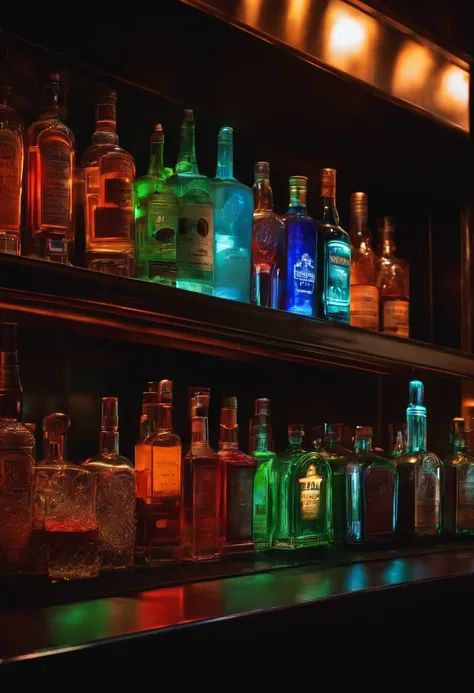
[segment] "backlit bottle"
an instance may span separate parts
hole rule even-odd
[[[24,139],[22,122],[8,102],[12,88],[3,82],[7,81],[3,79],[0,85],[0,220],[0,252],[4,252],[19,255],[21,251],[21,240],[20,235],[21,219],[22,181],[24,154]]]
[[[368,225],[367,194],[362,192],[351,193],[350,202],[350,230],[351,252],[350,287],[351,294],[350,315],[350,324],[357,327],[374,330],[379,330],[379,291],[376,280],[376,259],[372,246],[372,240]]]
[[[452,536],[465,536],[472,537],[474,533],[474,458],[468,446],[468,434],[463,418],[453,418],[451,432],[451,449],[449,454],[442,462],[443,514],[443,527],[446,533]]]
[[[395,225],[393,217],[384,217],[378,221],[379,241],[379,251],[377,261],[377,283],[380,293],[380,306],[381,330],[386,333],[405,338],[409,337],[409,303],[410,299],[409,276],[409,265],[407,261],[397,258],[394,254],[396,250],[395,241]]]
[[[254,506],[253,513],[254,535],[256,550],[268,550],[271,546],[274,527],[273,472],[273,464],[275,457],[271,417],[270,400],[265,398],[260,398],[255,401],[255,412],[250,422],[249,439],[249,452],[257,460],[258,464],[255,476],[254,489]]]

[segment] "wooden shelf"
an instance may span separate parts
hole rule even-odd
[[[2,320],[17,320],[22,324],[61,325],[89,334],[215,355],[235,360],[247,360],[257,357],[304,363],[346,367],[383,374],[403,372],[435,373],[467,378],[474,378],[474,357],[461,352],[411,340],[405,340],[347,326],[335,324],[148,283],[137,280],[110,276],[80,268],[63,266],[28,258],[4,255],[0,259],[0,307]]]

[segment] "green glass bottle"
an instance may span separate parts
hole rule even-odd
[[[454,418],[452,422],[451,435],[451,451],[442,463],[443,511],[443,527],[447,534],[454,536],[474,536],[474,457],[468,447],[467,435],[464,418]]]
[[[253,515],[254,537],[256,550],[263,551],[271,548],[273,529],[273,488],[272,467],[275,456],[272,430],[270,400],[265,398],[255,400],[255,413],[250,422],[249,441],[249,453],[258,460],[254,486],[254,506]]]
[[[344,424],[340,423],[338,424],[326,424],[324,431],[324,442],[321,450],[326,458],[332,473],[332,509],[333,513],[332,517],[333,541],[337,543],[343,542],[345,533],[346,521],[346,497],[345,474],[346,466],[353,453],[342,445],[342,439],[344,428]]]

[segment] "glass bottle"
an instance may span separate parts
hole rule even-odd
[[[179,221],[177,242],[178,288],[209,294],[213,294],[214,280],[214,231],[213,210],[210,195],[210,181],[206,176],[200,175],[197,167],[195,149],[195,131],[194,112],[186,108],[180,132],[180,150],[175,174],[168,178],[168,183],[179,203]]]
[[[436,536],[440,533],[442,525],[440,485],[441,462],[435,454],[427,450],[427,410],[423,405],[424,389],[422,382],[414,379],[409,385],[409,405],[406,411],[407,425],[407,448],[405,453],[394,460],[399,474],[398,515],[398,533],[402,539],[416,539],[428,536]]]
[[[464,418],[454,418],[452,422],[451,435],[451,449],[449,455],[442,461],[443,509],[443,529],[452,536],[463,536],[472,537],[474,533],[474,458],[468,448],[467,433]]]
[[[0,576],[15,573],[27,567],[32,518],[34,478],[34,452],[35,440],[32,434],[21,422],[21,405],[22,391],[19,374],[17,347],[17,325],[12,323],[0,323],[0,503]]]
[[[211,196],[214,212],[214,296],[248,303],[250,299],[251,254],[253,211],[253,196],[250,188],[236,180],[233,175],[233,128],[226,126],[221,128],[218,137],[217,169],[215,178],[210,181]]]
[[[393,463],[378,456],[372,451],[372,440],[373,432],[371,427],[357,426],[355,433],[354,453],[346,467],[346,511],[347,515],[346,530],[346,541],[351,544],[375,544],[391,542],[395,541],[396,523],[397,479],[397,471]]]
[[[209,446],[208,422],[209,394],[198,394],[190,400],[192,437],[190,447],[183,459],[183,476],[181,510],[181,549],[180,556],[182,560],[202,561],[217,560],[219,553],[219,516],[220,494],[220,468],[218,454]]]
[[[157,392],[149,391],[142,393],[142,407],[140,419],[140,427],[139,442],[143,442],[153,431],[154,423],[153,417],[157,396]]]
[[[346,520],[346,492],[345,471],[347,463],[352,456],[352,451],[344,447],[342,440],[344,425],[342,422],[337,424],[325,424],[324,437],[324,444],[321,450],[331,469],[332,489],[332,517],[333,541],[337,543],[343,542],[345,534]]]
[[[135,180],[134,187],[134,207],[136,254],[136,276],[140,279],[176,287],[177,268],[176,259],[176,240],[178,228],[178,203],[168,184],[163,162],[164,134],[161,124],[157,124],[151,137],[151,149],[148,174]]]
[[[254,170],[254,183],[253,187],[254,205],[252,240],[251,302],[257,305],[276,309],[279,305],[279,295],[281,280],[281,256],[283,244],[284,224],[280,216],[273,211],[273,195],[270,181],[269,162],[256,162]]]
[[[377,260],[377,285],[380,291],[380,300],[381,330],[385,333],[407,338],[409,337],[409,305],[410,299],[409,276],[410,271],[408,261],[398,258],[394,255],[396,248],[394,240],[395,234],[395,226],[393,217],[384,217],[378,221],[379,241],[379,254]]]
[[[22,180],[24,156],[24,143],[23,124],[8,102],[11,91],[11,87],[5,84],[3,79],[0,88],[0,223],[0,252],[20,255],[21,251],[21,240],[20,236],[21,222]]]
[[[72,188],[75,159],[75,138],[69,127],[60,120],[59,96],[60,78],[58,74],[51,74],[43,90],[43,103],[40,116],[27,130],[27,229],[28,233],[27,246],[28,254],[68,265],[72,256],[75,237]]]
[[[173,385],[171,380],[162,380],[159,384],[159,388],[153,409],[153,432],[143,441],[138,442],[135,448],[135,464],[137,507],[137,539],[143,541],[145,545],[137,544],[137,553],[144,555],[146,561],[176,559],[179,550],[180,536],[179,528],[181,485],[181,439],[172,431],[172,415]]]
[[[368,205],[367,194],[362,192],[355,192],[350,195],[350,230],[351,252],[350,285],[351,296],[350,313],[350,324],[357,327],[374,330],[379,330],[379,291],[376,281],[376,258],[372,246],[372,238],[368,226]]]
[[[233,397],[224,397],[221,410],[219,449],[218,455],[221,471],[221,488],[220,533],[219,550],[220,554],[241,554],[255,551],[255,544],[253,534],[253,510],[254,480],[257,463],[256,459],[246,454],[238,449],[237,398]]]
[[[285,267],[283,273],[283,290],[280,296],[280,309],[306,316],[314,316],[314,298],[316,275],[316,222],[308,216],[306,207],[307,189],[307,178],[302,176],[294,176],[289,179],[289,185],[290,199],[288,212],[284,218],[285,227],[284,244]]]
[[[339,226],[339,216],[336,205],[336,170],[325,168],[321,172],[321,193],[323,212],[318,224],[317,271],[317,307],[316,316],[323,319],[332,320],[346,323],[350,323],[350,272],[351,256],[349,235]]]
[[[407,442],[407,428],[405,422],[397,422],[399,423],[389,424],[389,448],[390,450],[389,459],[394,459],[404,454],[406,450]]]
[[[105,569],[125,568],[133,565],[136,530],[135,485],[134,470],[129,460],[119,454],[118,397],[102,397],[102,404],[100,447],[100,454],[83,462],[83,468],[96,474],[97,480],[97,511],[99,523],[99,548],[100,568]]]
[[[65,457],[66,437],[70,427],[70,419],[66,414],[54,413],[43,418],[43,426],[45,450],[45,459],[36,465],[35,476],[34,512],[32,538],[32,560],[35,573],[46,574],[53,580],[97,577],[99,570],[98,544],[99,526],[96,510],[96,475],[80,466],[67,461]]]
[[[258,466],[255,474],[254,491],[253,521],[255,546],[257,551],[263,551],[271,548],[274,521],[273,514],[273,482],[272,467],[275,457],[271,417],[271,403],[269,399],[261,398],[255,400],[255,412],[250,422],[249,441],[249,452],[257,460]]]

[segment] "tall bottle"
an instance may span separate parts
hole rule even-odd
[[[210,195],[210,182],[207,177],[199,174],[195,151],[195,131],[194,112],[186,108],[180,132],[180,150],[175,174],[168,178],[168,183],[179,202],[179,224],[177,241],[178,287],[212,295],[214,284],[214,231],[213,210]]]
[[[220,533],[219,552],[223,554],[244,554],[255,550],[255,544],[253,534],[253,512],[254,478],[257,465],[256,459],[239,450],[238,445],[239,434],[237,420],[237,397],[224,397],[221,410],[219,449],[218,456],[221,469]]]
[[[28,173],[27,196],[27,254],[38,256],[43,259],[68,264],[72,256],[75,236],[73,210],[72,186],[75,157],[75,138],[69,127],[60,120],[59,94],[60,78],[56,73],[50,75],[48,81],[44,86],[41,112],[38,120],[29,127],[27,134],[27,163]]]
[[[426,408],[423,404],[424,394],[423,384],[419,380],[410,381],[409,390],[409,405],[406,411],[407,427],[407,452],[394,460],[399,474],[398,521],[398,533],[402,539],[416,539],[428,536],[435,536],[440,533],[442,524],[440,489],[440,478],[441,462],[435,454],[427,450],[427,413]]]
[[[99,554],[101,569],[125,568],[133,565],[136,533],[135,502],[135,487],[134,470],[129,460],[119,454],[118,407],[118,397],[103,397],[102,402],[101,431],[100,438],[100,451],[98,455],[85,461],[83,467],[97,475],[97,512],[99,523]]]
[[[284,287],[280,297],[280,309],[306,316],[313,316],[315,308],[316,256],[316,222],[308,216],[306,207],[307,189],[307,178],[302,176],[294,176],[289,179],[289,185],[290,199],[288,211],[284,219],[285,226],[284,243],[285,266],[283,274]]]
[[[351,256],[349,235],[339,226],[339,216],[336,205],[336,170],[325,168],[321,170],[321,195],[323,211],[318,225],[317,270],[317,309],[316,314],[319,318],[347,323],[350,321],[350,272]]]
[[[269,399],[260,398],[255,401],[255,412],[250,422],[249,449],[250,454],[256,459],[258,464],[255,476],[254,489],[253,523],[254,527],[254,535],[256,550],[267,550],[271,548],[274,526],[273,487],[273,475],[272,468],[275,457],[271,417],[271,404]]]
[[[217,168],[215,178],[210,181],[211,196],[214,212],[214,295],[224,298],[248,303],[250,298],[251,254],[253,211],[253,198],[251,189],[235,179],[233,175],[233,128],[226,126],[221,128],[218,137]]]
[[[384,217],[378,221],[379,241],[379,252],[377,260],[377,283],[380,293],[380,304],[381,330],[386,333],[402,337],[409,337],[409,303],[410,299],[409,276],[409,265],[406,260],[400,259],[394,255],[396,248],[394,239],[395,235],[395,226],[393,217]]]
[[[368,209],[367,194],[362,192],[355,192],[350,195],[350,230],[351,252],[350,284],[351,288],[350,324],[357,327],[375,330],[379,330],[379,290],[377,286],[376,259],[372,246],[372,238],[368,226]]]
[[[280,216],[273,211],[273,195],[270,181],[269,162],[256,162],[254,170],[254,183],[253,187],[254,205],[252,241],[251,303],[270,308],[278,308],[280,287],[282,279],[281,274],[281,257],[283,246],[284,223]]]
[[[181,547],[180,556],[182,560],[202,561],[217,560],[219,553],[219,518],[220,496],[220,468],[218,454],[209,446],[208,420],[209,394],[198,394],[190,400],[192,437],[190,447],[183,459],[183,476],[181,506]]]
[[[8,102],[11,91],[11,87],[6,84],[7,79],[2,77],[0,85],[0,219],[0,252],[20,255],[21,251],[21,239],[20,235],[21,223],[22,181],[24,154],[24,145],[23,124]]]
[[[332,517],[333,541],[340,544],[344,539],[345,535],[346,521],[346,497],[345,474],[346,465],[352,456],[351,450],[345,448],[342,442],[344,427],[343,423],[336,424],[325,424],[324,431],[324,443],[320,451],[325,457],[331,469],[332,491]]]
[[[151,149],[148,174],[136,179],[134,185],[134,208],[136,255],[136,276],[141,279],[176,287],[177,270],[176,257],[176,241],[178,229],[178,203],[168,184],[163,162],[164,136],[162,125],[157,123],[151,137]]]
[[[0,468],[2,472],[0,476],[0,575],[5,575],[21,571],[27,567],[32,518],[34,478],[34,437],[20,421],[22,390],[19,375],[17,347],[17,325],[12,323],[0,323]]]
[[[474,457],[468,447],[467,433],[464,418],[454,418],[452,422],[451,435],[451,449],[449,455],[442,461],[443,503],[443,529],[452,536],[466,536],[470,537],[474,535]]]
[[[173,398],[172,381],[164,380],[159,382],[159,388],[153,409],[153,432],[143,441],[139,441],[135,448],[135,462],[137,509],[137,538],[144,544],[137,544],[137,553],[144,556],[146,561],[175,559],[179,553],[180,535],[179,529],[181,485],[181,440],[172,430],[172,404]]]

